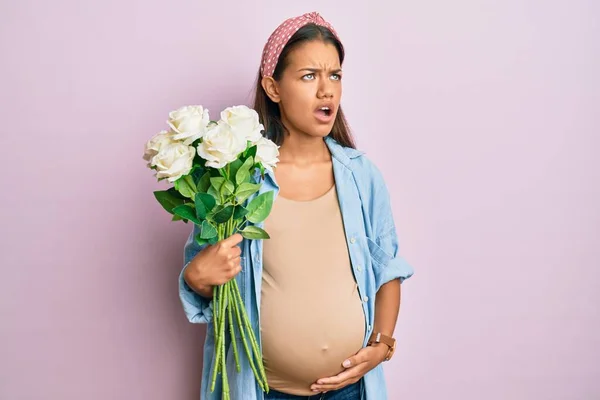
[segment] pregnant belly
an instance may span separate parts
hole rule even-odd
[[[265,368],[270,387],[276,390],[297,395],[312,395],[310,387],[317,379],[336,375],[343,371],[342,362],[360,350],[363,344],[365,332],[365,322],[360,300],[357,296],[355,299],[341,301],[333,299],[316,308],[312,305],[304,304],[286,304],[285,299],[278,299],[275,304],[269,302],[263,305],[261,311],[261,335]]]

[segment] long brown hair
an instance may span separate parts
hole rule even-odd
[[[343,45],[332,33],[329,29],[315,24],[307,24],[298,30],[289,40],[280,55],[275,69],[273,75],[273,80],[278,81],[281,79],[283,72],[289,63],[288,57],[292,50],[301,44],[309,41],[320,40],[326,43],[332,44],[336,47],[340,61],[341,66],[344,60],[345,54]],[[261,84],[262,76],[259,68],[256,85],[255,94],[254,108],[259,115],[259,119],[265,128],[265,136],[270,139],[278,145],[282,144],[284,136],[287,131],[282,122],[279,106],[269,98]],[[347,147],[356,148],[355,142],[344,114],[340,105],[330,135],[334,139],[343,146]]]

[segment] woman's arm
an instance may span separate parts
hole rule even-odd
[[[377,292],[375,306],[375,315],[373,332],[380,332],[389,336],[393,336],[400,308],[401,296],[401,284],[399,279],[394,279],[381,286],[380,290]],[[387,352],[387,345],[380,343],[385,350],[384,357]]]

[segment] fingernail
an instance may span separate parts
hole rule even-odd
[[[347,368],[347,366],[348,368],[351,364],[350,360],[346,360],[343,362],[343,366]]]

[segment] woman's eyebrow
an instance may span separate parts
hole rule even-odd
[[[313,72],[320,72],[323,70],[318,68],[305,67],[298,70],[298,72],[304,71]],[[342,70],[341,68],[337,68],[330,71],[330,72],[334,73],[338,73],[342,72]]]

